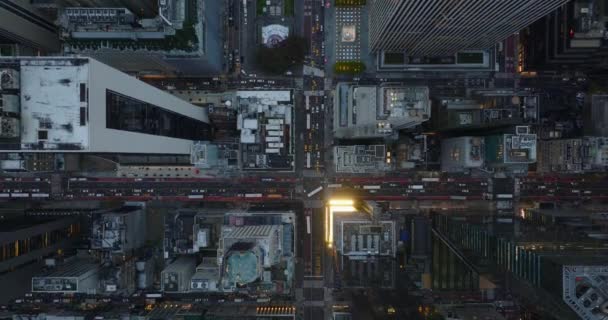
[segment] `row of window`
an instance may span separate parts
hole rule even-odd
[[[211,132],[210,125],[202,121],[185,116],[168,110],[121,94],[110,90],[106,90],[106,127],[109,129],[114,129],[175,138],[190,140],[209,140]]]
[[[52,231],[51,231],[28,238],[7,243],[0,245],[0,262],[4,261],[27,254],[31,252],[49,247],[69,238],[75,237],[80,231],[80,223],[75,223],[64,228]]]

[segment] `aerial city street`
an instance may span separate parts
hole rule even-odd
[[[608,1],[596,0],[61,0],[0,0],[0,288],[0,319],[64,320],[95,319],[253,319],[352,320],[382,319],[608,320]]]

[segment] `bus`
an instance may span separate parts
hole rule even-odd
[[[310,169],[311,167],[311,154],[312,153],[308,152],[306,154],[306,168]]]
[[[310,130],[311,126],[311,118],[310,113],[307,113],[306,124],[306,129],[309,130]]]
[[[262,196],[263,195],[259,193],[255,193],[249,194],[250,193],[246,194],[245,193],[245,198],[261,198]]]
[[[319,187],[315,189],[308,193],[308,197],[312,197],[313,196],[319,192],[323,189],[323,186],[319,186]]]

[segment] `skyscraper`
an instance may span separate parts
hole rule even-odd
[[[139,19],[138,12],[132,11],[126,7],[66,7],[61,10],[58,21],[63,31],[67,35],[63,49],[66,55],[81,55],[91,57],[129,74],[178,74],[182,76],[216,75],[221,73],[222,69],[221,15],[222,1],[194,0],[185,5],[185,1],[171,0],[158,2],[157,17]],[[124,1],[133,5],[132,1]]]
[[[452,55],[461,50],[468,49],[485,49],[544,16],[569,0],[429,0],[425,1],[405,0],[370,0],[370,9],[369,32],[371,50],[375,52],[405,52],[411,56],[443,56]]]
[[[69,57],[16,57],[0,59],[0,96],[3,101],[0,118],[0,152],[71,153],[172,154],[189,154],[193,141],[208,141],[212,132],[205,109],[191,104],[91,58]]]
[[[29,1],[19,0],[0,1],[0,55],[37,55],[38,51],[47,52],[56,52],[60,50],[60,44],[58,32],[56,26],[48,19],[37,12],[36,9],[29,5]],[[8,44],[12,45],[10,48]]]

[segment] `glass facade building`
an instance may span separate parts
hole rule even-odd
[[[203,141],[209,140],[211,133],[211,127],[208,123],[188,117],[143,101],[121,94],[111,90],[106,90],[106,128],[113,129],[182,139]]]
[[[453,246],[450,245],[449,241],[437,232],[433,232],[432,239],[432,264],[431,268],[432,280],[432,288],[436,290],[455,291],[469,291],[474,292],[479,289],[479,272],[458,253]]]
[[[55,252],[58,249],[65,249],[62,246],[72,240],[76,240],[80,236],[81,230],[81,222],[77,219],[68,218],[64,219],[46,219],[42,220],[32,219],[20,222],[11,221],[4,230],[0,230],[0,272],[6,271]]]
[[[524,281],[536,287],[543,287],[547,284],[557,280],[554,274],[545,275],[546,271],[550,269],[555,259],[564,256],[583,256],[585,252],[576,252],[586,244],[573,241],[569,242],[517,241],[496,235],[492,235],[487,227],[471,223],[464,220],[460,221],[446,216],[436,216],[434,220],[435,231],[446,239],[460,250],[467,253],[467,260],[474,260],[480,265],[487,266],[503,272],[508,272],[520,280]],[[453,258],[446,259],[442,256],[454,255],[436,240],[434,235],[433,257],[438,259],[437,266],[434,259],[433,265],[441,275],[449,274],[450,267],[444,265],[447,260],[450,264]]]

